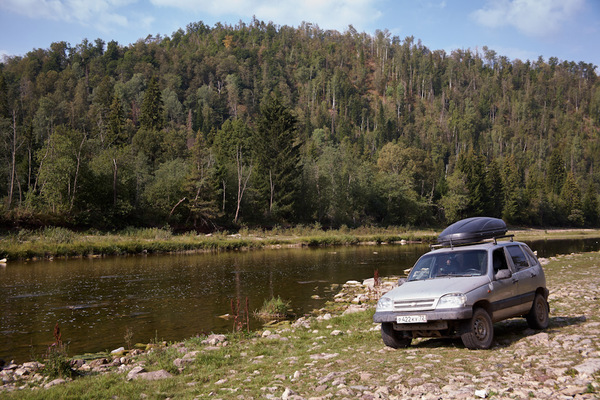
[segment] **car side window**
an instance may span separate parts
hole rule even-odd
[[[495,274],[500,270],[504,269],[508,269],[508,264],[507,264],[504,252],[502,249],[496,249],[493,253],[493,262],[494,274]]]
[[[525,246],[521,246],[523,250],[524,250],[527,257],[531,266],[533,266],[537,264],[538,263],[537,258],[534,254],[529,247]]]
[[[516,245],[508,246],[507,249],[512,259],[514,265],[517,271],[529,268],[529,264],[528,260],[520,246]]]

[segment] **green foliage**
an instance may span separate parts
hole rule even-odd
[[[62,41],[19,57],[6,57],[0,69],[0,134],[2,142],[0,193],[7,217],[30,214],[33,222],[53,217],[83,226],[108,227],[147,224],[157,227],[169,222],[182,227],[210,230],[242,224],[267,226],[317,222],[327,227],[370,225],[442,224],[473,215],[501,216],[513,224],[582,226],[597,224],[600,153],[600,81],[593,65],[582,62],[510,60],[487,48],[483,53],[460,49],[449,51],[429,49],[414,37],[398,38],[380,31],[376,34],[324,31],[308,23],[296,28],[255,21],[249,24],[207,26],[196,22],[165,37],[151,37],[125,46],[99,39],[71,46]]]
[[[61,378],[71,378],[75,376],[75,371],[71,367],[71,361],[68,357],[65,349],[61,348],[49,348],[44,361],[44,365],[43,374],[48,376],[50,379]]]
[[[290,302],[282,300],[280,296],[265,299],[265,300],[261,308],[257,311],[255,313],[256,316],[264,320],[278,320],[286,318],[288,311],[290,307]]]
[[[43,239],[48,242],[52,243],[61,244],[65,244],[72,243],[75,237],[74,232],[68,229],[60,227],[48,227],[43,229],[42,235]],[[19,237],[23,237],[22,236],[20,231]]]

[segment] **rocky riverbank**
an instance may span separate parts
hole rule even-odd
[[[379,334],[379,326],[371,322],[372,306],[379,296],[394,286],[396,278],[385,279],[377,286],[373,279],[362,282],[347,282],[328,306],[312,315],[253,334],[213,335],[172,344],[156,343],[143,350],[126,351],[118,348],[112,355],[90,360],[73,360],[71,366],[80,376],[72,380],[68,378],[51,379],[42,374],[43,364],[6,365],[0,373],[3,384],[0,388],[7,396],[18,398],[75,397],[85,392],[89,398],[106,398],[317,399],[341,398],[384,399],[473,399],[482,398],[505,399],[600,399],[600,275],[596,273],[600,262],[600,253],[587,253],[544,260],[550,294],[551,319],[549,328],[543,332],[530,330],[522,319],[513,319],[495,325],[496,336],[492,349],[483,351],[466,350],[458,340],[418,339],[406,350],[393,350],[383,346]],[[89,394],[89,386],[99,387],[97,394]]]

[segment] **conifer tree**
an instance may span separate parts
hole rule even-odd
[[[156,78],[152,77],[145,92],[141,109],[140,122],[140,128],[150,130],[161,130],[163,127],[164,121],[162,96]]]
[[[284,106],[279,98],[271,97],[262,105],[256,128],[254,146],[257,163],[258,185],[266,216],[273,217],[290,218],[297,212],[296,208],[300,186],[300,158],[299,143],[296,133],[297,118]]]

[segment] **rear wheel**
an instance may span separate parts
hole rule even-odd
[[[381,331],[382,339],[385,345],[389,347],[397,349],[400,348],[404,348],[408,347],[411,343],[412,339],[410,338],[403,337],[402,332],[393,329],[393,324],[389,322],[381,324]]]
[[[470,349],[487,349],[491,346],[494,334],[493,329],[493,324],[490,316],[486,310],[482,308],[476,308],[468,326],[468,331],[460,336],[465,346]]]
[[[538,293],[535,296],[530,312],[526,316],[527,323],[530,328],[539,330],[547,328],[549,324],[549,307],[545,297]]]

